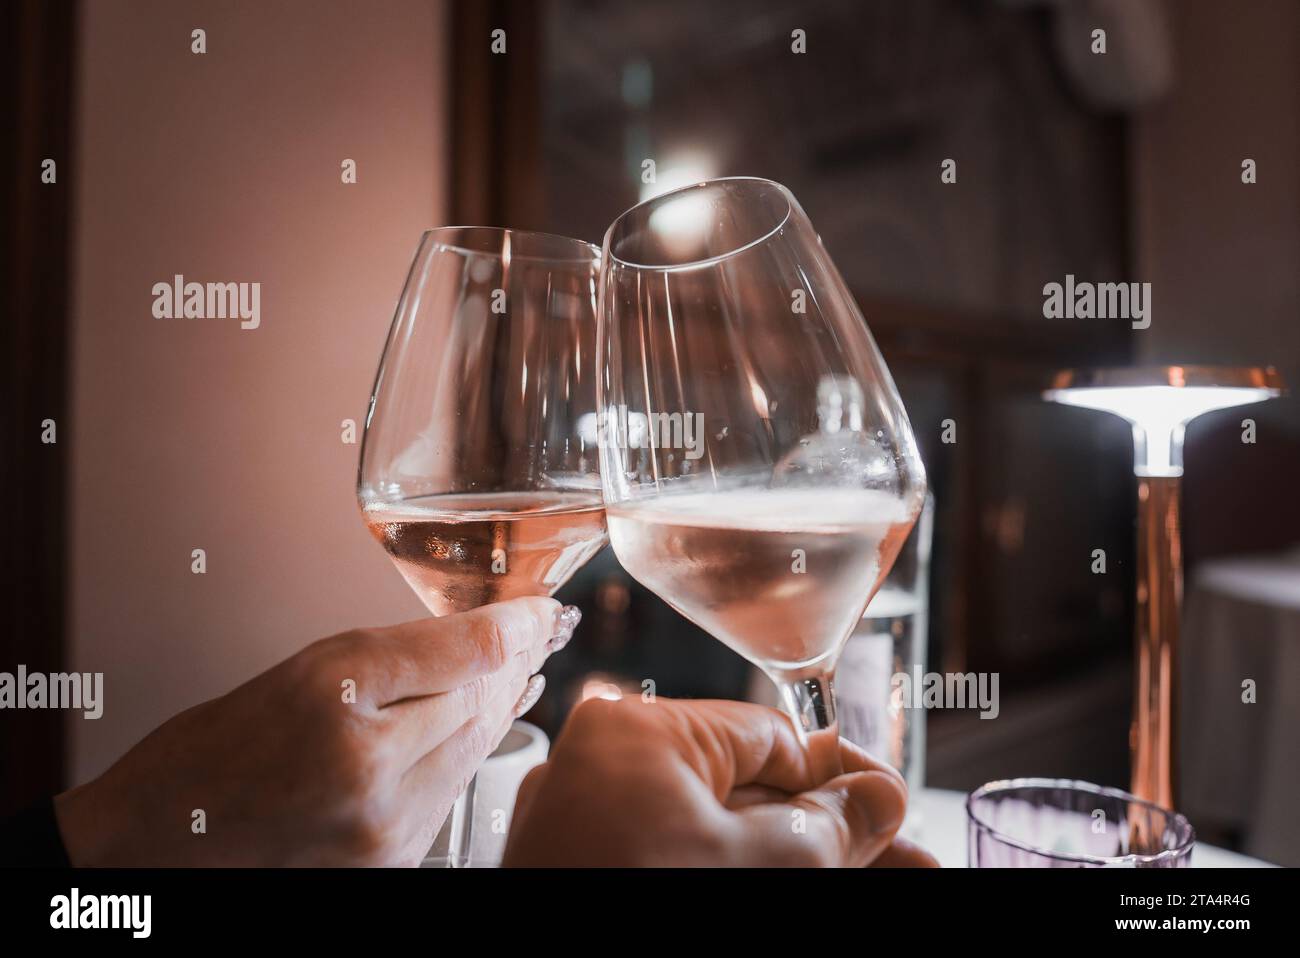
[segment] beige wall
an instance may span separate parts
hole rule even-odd
[[[422,608],[367,535],[355,510],[354,487],[358,446],[341,443],[339,422],[350,417],[361,423],[382,340],[420,230],[441,220],[444,162],[441,4],[408,0],[368,3],[86,2],[82,8],[73,384],[73,668],[105,673],[105,712],[98,722],[72,718],[71,780],[80,781],[104,768],[149,729],[180,709],[227,690],[317,637],[354,625],[386,623],[420,615]],[[237,320],[160,320],[152,317],[152,286],[180,272],[190,281],[261,282],[261,328],[241,331]],[[207,31],[207,54],[190,53],[190,32],[198,26]],[[340,184],[342,159],[358,161],[358,184]],[[208,573],[191,574],[191,549],[206,549]]]

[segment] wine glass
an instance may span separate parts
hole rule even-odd
[[[551,595],[604,546],[606,535],[595,444],[594,310],[599,251],[591,244],[552,235],[484,227],[449,227],[425,231],[414,257],[381,358],[368,412],[359,468],[358,497],[367,526],[421,600],[436,617],[519,596]],[[473,795],[472,781],[452,810],[448,866],[468,864]]]
[[[726,178],[692,185],[645,201],[615,219],[604,238],[598,313],[598,389],[601,472],[611,544],[624,568],[681,613],[759,667],[774,681],[816,768],[831,776],[840,770],[832,674],[840,651],[889,569],[923,506],[926,477],[898,392],[854,301],[803,210],[785,186],[759,178]]]

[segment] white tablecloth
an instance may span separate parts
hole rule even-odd
[[[1206,562],[1197,569],[1188,591],[1183,624],[1180,759],[1180,809],[1192,819],[1240,833],[1244,851],[1284,864],[1300,866],[1300,746],[1296,746],[1300,722],[1300,552],[1273,555],[1234,557]],[[1243,682],[1254,682],[1255,702],[1243,702]]]
[[[934,855],[944,867],[968,867],[967,818],[965,808],[966,795],[962,792],[934,789],[922,789],[919,794],[911,795],[911,813],[918,816],[915,823],[909,822],[907,827],[913,840]],[[1268,863],[1231,852],[1198,843],[1192,853],[1192,867],[1269,867]]]

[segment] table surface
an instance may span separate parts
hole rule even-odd
[[[1295,807],[1300,794],[1300,763],[1296,762],[1295,730],[1300,724],[1300,685],[1291,679],[1300,669],[1300,549],[1289,553],[1222,558],[1200,564],[1187,594],[1180,639],[1181,699],[1196,705],[1180,712],[1179,802],[1192,821],[1213,821],[1238,835],[1244,853],[1288,864],[1300,864],[1300,831],[1295,828]],[[1246,698],[1246,679],[1258,684],[1258,696]]]
[[[1198,588],[1281,609],[1300,610],[1300,549],[1293,549],[1283,553],[1235,556],[1206,561],[1199,566],[1194,575],[1192,588]]]
[[[911,797],[912,813],[917,815],[915,823],[910,821],[905,827],[911,838],[934,855],[943,867],[968,867],[967,822],[965,807],[965,792],[926,788]],[[1192,860],[1193,867],[1273,867],[1269,863],[1215,847],[1198,843],[1193,851]]]

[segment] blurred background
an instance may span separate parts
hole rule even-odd
[[[1000,717],[983,722],[974,710],[929,713],[925,782],[965,790],[999,776],[1059,775],[1125,786],[1132,687],[1134,508],[1130,428],[1117,418],[1044,403],[1039,394],[1058,368],[1129,363],[1274,364],[1293,387],[1300,379],[1300,6],[1287,0],[879,0],[365,2],[15,1],[0,32],[11,145],[4,155],[4,494],[13,506],[1,580],[11,624],[0,648],[0,669],[103,671],[104,718],[33,712],[0,714],[3,811],[98,774],[147,731],[181,709],[223,692],[326,633],[418,617],[424,609],[365,530],[355,506],[356,446],[340,439],[343,420],[362,422],[380,347],[421,229],[448,223],[528,227],[599,241],[610,220],[642,198],[712,175],[757,175],[782,181],[798,196],[856,296],[896,378],[926,460],[936,507],[929,584],[928,669],[1000,673]],[[1202,736],[1183,743],[1182,804],[1204,840],[1300,865],[1300,834],[1289,813],[1300,797],[1290,741],[1300,709],[1300,404],[1286,398],[1202,417],[1188,431],[1185,459],[1186,667],[1197,675],[1189,728],[1240,726],[1225,746]],[[560,594],[586,611],[575,643],[547,666],[548,692],[529,717],[552,733],[584,695],[639,694],[646,678],[665,696],[747,697],[754,685],[749,666],[630,580],[607,549]],[[178,274],[198,280],[262,282],[262,327],[152,320],[152,285]],[[1152,324],[1043,318],[1043,284],[1079,280],[1152,283]],[[1257,705],[1240,706],[1242,679],[1261,683]],[[1242,416],[1257,421],[1257,442],[1241,442]],[[206,550],[208,573],[191,574],[195,548]],[[1092,573],[1093,549],[1108,554],[1107,574]],[[45,419],[57,422],[57,443],[39,441]],[[495,29],[505,30],[506,54],[489,50]],[[956,183],[940,181],[944,160],[956,160]],[[356,184],[340,182],[346,159],[356,161]],[[206,53],[191,52],[193,30],[205,30]],[[1106,53],[1092,53],[1095,29],[1106,30]],[[642,182],[643,160],[655,160],[656,182]]]

